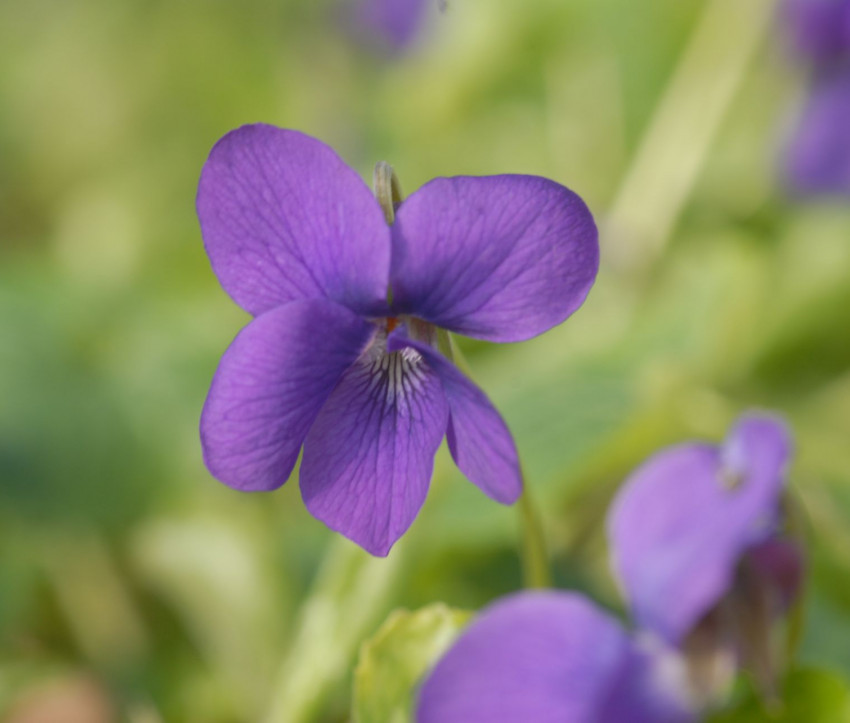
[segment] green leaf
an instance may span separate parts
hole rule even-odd
[[[781,701],[763,703],[751,692],[733,708],[711,718],[711,723],[850,723],[850,687],[845,679],[833,672],[814,668],[800,668],[791,672],[784,681]]]
[[[393,612],[373,637],[362,645],[354,679],[353,720],[357,723],[407,723],[412,720],[412,709],[415,687],[419,679],[450,645],[471,616],[470,612],[451,609],[440,602],[415,611],[397,610]]]
[[[342,537],[337,537],[329,547],[311,592],[302,605],[296,625],[297,633],[288,646],[273,687],[272,700],[261,720],[265,723],[303,723],[324,719],[318,711],[325,702],[334,685],[346,678],[360,641],[372,630],[391,606],[388,602],[396,576],[400,569],[405,541],[401,539],[395,546],[392,554],[385,558],[374,557]]]

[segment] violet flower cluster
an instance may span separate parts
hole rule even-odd
[[[201,416],[201,437],[205,463],[216,478],[240,491],[274,490],[287,480],[303,447],[299,479],[302,497],[310,513],[375,555],[385,555],[414,520],[426,497],[436,451],[445,435],[454,461],[465,476],[497,502],[513,504],[522,488],[517,452],[509,430],[489,400],[437,347],[440,329],[499,343],[527,340],[566,320],[583,302],[597,274],[599,255],[596,226],[587,207],[576,194],[551,180],[525,175],[437,178],[424,185],[399,206],[392,226],[367,186],[328,146],[304,134],[267,125],[250,125],[227,134],[214,147],[202,171],[196,203],[205,246],[218,280],[236,303],[255,317],[237,336],[222,357]]]
[[[784,7],[784,19],[799,55],[811,66],[812,76],[807,99],[788,149],[787,170],[790,182],[797,191],[807,194],[850,195],[850,0],[787,0]]]
[[[299,132],[252,124],[228,133],[213,149],[201,175],[197,204],[206,251],[223,288],[253,317],[223,355],[202,412],[201,435],[205,462],[215,477],[240,491],[272,490],[285,483],[302,453],[299,481],[305,505],[314,516],[376,555],[385,555],[412,523],[427,495],[435,453],[444,436],[459,470],[493,500],[510,505],[523,490],[517,452],[508,428],[485,394],[453,365],[447,331],[499,343],[526,340],[564,321],[584,302],[598,270],[599,253],[595,223],[582,199],[564,187],[540,177],[511,175],[433,179],[407,199],[376,197],[328,146]],[[723,444],[687,443],[657,453],[632,474],[612,504],[608,522],[612,559],[637,628],[633,633],[581,595],[557,591],[516,594],[492,605],[468,628],[422,683],[417,704],[418,723],[513,723],[519,721],[595,723],[688,723],[721,698],[739,668],[748,668],[765,691],[772,688],[782,663],[772,634],[798,596],[803,573],[802,553],[786,529],[783,491],[791,444],[785,426],[772,416],[753,414],[741,417]]]
[[[738,667],[744,666],[767,688],[775,681],[781,656],[774,643],[773,630],[799,594],[803,569],[802,552],[785,530],[783,493],[791,443],[782,421],[766,415],[746,415],[734,426],[724,444],[686,443],[657,453],[630,476],[611,506],[608,527],[613,561],[639,632],[629,636],[612,617],[578,595],[563,592],[525,593],[503,599],[484,611],[433,669],[420,688],[417,717],[419,723],[513,723],[517,721],[570,721],[575,723],[668,722],[693,720],[722,696]]]

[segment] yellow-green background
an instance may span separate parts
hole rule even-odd
[[[391,57],[350,41],[332,2],[304,0],[6,0],[0,4],[0,716],[41,696],[75,693],[91,711],[105,690],[120,720],[135,722],[345,721],[356,648],[396,606],[417,607],[436,600],[473,609],[522,585],[517,511],[493,504],[462,478],[441,449],[429,498],[413,527],[387,560],[371,561],[305,513],[294,478],[275,494],[241,494],[211,479],[201,461],[196,422],[218,357],[247,318],[220,289],[204,254],[194,210],[195,182],[216,138],[242,123],[262,121],[299,129],[328,142],[368,180],[376,160],[392,162],[407,193],[435,175],[517,172],[549,176],[584,196],[601,229],[602,273],[585,306],[562,326],[524,345],[462,344],[476,377],[511,425],[548,536],[555,581],[621,610],[605,549],[604,512],[611,495],[630,470],[663,444],[695,437],[719,440],[737,413],[752,407],[775,409],[790,419],[798,445],[790,479],[808,519],[811,576],[800,660],[850,677],[850,200],[801,201],[782,190],[780,152],[804,93],[807,71],[792,58],[768,0],[451,0],[444,14],[432,7],[413,48]]]

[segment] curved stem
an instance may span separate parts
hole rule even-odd
[[[545,588],[551,586],[551,575],[549,567],[549,559],[541,519],[527,486],[523,475],[523,491],[516,504],[520,519],[521,553],[524,586],[528,588]],[[468,376],[471,376],[469,364],[449,333],[439,328],[438,333],[438,342],[440,351]]]
[[[544,534],[539,513],[531,497],[527,486],[523,479],[523,491],[517,503],[517,507],[520,515],[521,533],[523,579],[525,588],[543,588],[550,587],[552,583]]]

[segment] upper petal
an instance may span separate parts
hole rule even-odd
[[[433,468],[434,456],[446,430],[448,406],[438,378],[416,351],[407,349],[389,354],[377,345],[348,370],[322,409],[306,439],[300,474],[300,485],[305,504],[313,515],[375,555],[384,556],[412,523],[425,499]]]
[[[430,673],[420,689],[417,711],[417,723],[516,723],[530,721],[537,723],[598,723],[623,720],[659,723],[684,719],[677,703],[661,704],[649,690],[642,689],[649,681],[643,669],[646,664],[618,623],[577,594],[553,592],[524,592],[507,597],[490,606],[471,624]],[[629,712],[629,718],[605,715],[613,710]]]
[[[631,475],[612,504],[608,522],[612,559],[637,622],[675,645],[730,588],[738,561],[747,549],[772,535],[776,529],[779,504],[791,444],[784,425],[772,417],[752,415],[740,419],[722,448],[703,444],[684,444],[656,454]]]
[[[822,76],[816,80],[790,143],[787,156],[787,171],[792,187],[802,193],[850,194],[850,109],[850,68],[840,72]]]
[[[467,478],[493,499],[504,504],[513,504],[522,492],[522,480],[517,451],[510,431],[498,412],[483,392],[460,372],[458,368],[435,350],[426,344],[403,337],[394,333],[389,340],[390,348],[409,346],[419,351],[440,379],[448,402],[450,413],[447,434],[448,445],[455,463]]]
[[[589,209],[575,193],[552,181],[536,176],[505,175],[486,177],[435,178],[411,195],[399,208],[393,228],[393,252],[391,274],[394,304],[401,313],[409,313],[461,334],[499,342],[526,340],[563,321],[582,304],[595,278],[599,261],[597,231]]]
[[[328,298],[366,315],[385,304],[390,260],[390,233],[379,206],[366,185],[326,144],[301,133],[262,124],[244,126],[227,134],[215,145],[202,171],[197,198],[197,208],[206,250],[221,284],[238,304],[255,315],[276,306],[297,299]]]
[[[274,309],[254,319],[241,331],[224,354],[214,377],[201,417],[201,439],[206,465],[214,476],[231,487],[243,490],[268,490],[278,487],[286,481],[295,463],[302,443],[313,421],[343,372],[355,361],[373,333],[374,327],[343,307],[328,301],[312,300],[294,302]]]

